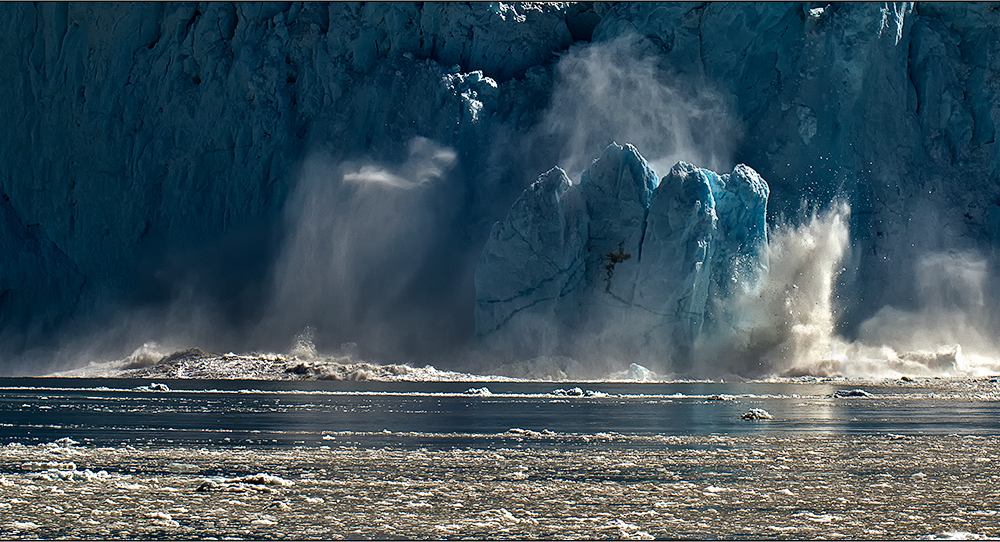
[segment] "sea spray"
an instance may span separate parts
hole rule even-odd
[[[849,244],[849,206],[839,202],[823,212],[814,212],[809,220],[799,225],[785,223],[772,228],[769,241],[764,250],[770,265],[757,283],[747,282],[738,284],[729,297],[715,299],[716,313],[725,315],[725,323],[718,324],[713,333],[703,336],[696,348],[696,372],[708,375],[731,373],[747,376],[782,374],[820,374],[828,372],[830,348],[834,332],[834,281],[843,269],[842,262]]]

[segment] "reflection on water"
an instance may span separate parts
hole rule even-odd
[[[1000,404],[995,398],[941,392],[932,388],[868,386],[869,397],[832,397],[845,386],[819,383],[579,383],[581,391],[597,388],[591,396],[554,395],[555,388],[571,389],[574,384],[545,382],[427,383],[209,381],[146,381],[100,379],[0,379],[0,442],[42,443],[66,436],[88,443],[250,443],[262,445],[287,445],[324,442],[324,434],[367,444],[379,442],[425,444],[430,435],[456,442],[466,435],[503,437],[511,428],[567,434],[618,433],[628,435],[670,435],[826,433],[839,434],[946,434],[997,435]],[[766,410],[774,419],[751,422],[739,418],[753,407]],[[477,395],[465,391],[487,385],[491,394]]]

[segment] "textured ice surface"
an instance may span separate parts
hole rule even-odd
[[[584,171],[579,184],[573,184],[561,169],[555,168],[540,177],[517,199],[506,218],[495,225],[476,270],[476,326],[486,341],[518,352],[568,353],[588,359],[603,353],[584,351],[595,346],[577,347],[591,335],[612,336],[602,348],[621,349],[624,342],[640,348],[649,356],[665,356],[683,360],[706,326],[726,325],[725,315],[714,309],[716,299],[732,296],[736,288],[752,289],[767,265],[765,253],[768,186],[752,169],[740,163],[731,174],[721,174],[680,162],[660,181],[635,147],[612,144]]]
[[[295,538],[484,538],[537,539],[558,536],[577,539],[682,538],[982,538],[1000,536],[996,515],[1000,499],[994,465],[999,459],[997,438],[972,439],[955,436],[845,436],[841,435],[672,437],[599,434],[570,436],[512,429],[508,436],[522,439],[508,446],[488,446],[474,439],[461,445],[414,447],[399,446],[249,447],[63,447],[10,445],[0,448],[0,538]],[[61,461],[68,455],[85,468],[108,471],[108,476],[73,480],[38,477],[40,462]],[[176,463],[195,465],[201,472],[176,473],[164,467]]]

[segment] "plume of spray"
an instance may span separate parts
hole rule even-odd
[[[742,135],[741,124],[732,113],[733,104],[701,77],[676,75],[657,53],[656,46],[641,36],[630,34],[608,41],[576,46],[561,57],[555,68],[552,97],[535,137],[558,148],[556,164],[563,168],[571,179],[578,180],[583,170],[613,141],[631,143],[642,151],[655,171],[666,172],[678,161],[683,160],[719,171],[732,170],[732,154]]]
[[[716,300],[716,311],[729,323],[706,335],[697,346],[698,365],[707,377],[733,373],[743,376],[843,376],[865,378],[912,376],[981,376],[1000,372],[997,341],[990,332],[995,318],[988,294],[990,277],[986,260],[969,251],[932,252],[923,256],[913,270],[916,309],[902,310],[887,305],[862,324],[856,341],[835,334],[838,295],[835,287],[851,242],[848,229],[849,207],[837,202],[826,211],[815,213],[800,225],[782,222],[772,228],[766,252],[770,265],[758,283],[741,282],[732,297]],[[906,280],[906,270],[901,270],[900,280]]]
[[[823,212],[814,211],[801,225],[784,222],[771,228],[768,245],[763,249],[770,266],[757,281],[739,282],[730,296],[713,300],[716,314],[722,317],[713,333],[706,334],[696,346],[696,367],[707,375],[734,374],[745,376],[820,374],[828,372],[835,325],[835,283],[850,242],[849,206],[838,202]]]
[[[397,165],[339,162],[326,153],[315,153],[305,161],[298,183],[286,207],[287,238],[276,263],[272,299],[268,313],[261,325],[260,334],[286,340],[305,328],[321,350],[356,340],[365,355],[398,357],[422,350],[434,350],[450,340],[447,333],[456,326],[444,320],[455,314],[447,288],[438,289],[440,299],[415,299],[426,292],[426,276],[434,276],[447,261],[439,257],[452,202],[441,200],[456,191],[447,187],[458,154],[423,137],[410,140],[406,159]]]
[[[843,359],[842,373],[852,376],[886,377],[908,376],[954,376],[975,377],[1000,372],[1000,345],[995,335],[996,307],[990,302],[991,278],[987,260],[973,251],[950,250],[942,252],[930,252],[922,256],[913,269],[915,306],[908,310],[886,305],[860,326],[858,340],[838,345],[839,358]]]

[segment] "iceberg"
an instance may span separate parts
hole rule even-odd
[[[627,345],[673,360],[672,369],[686,369],[692,346],[714,326],[726,325],[726,316],[713,300],[730,296],[737,287],[752,288],[768,264],[765,251],[768,185],[755,171],[742,163],[724,175],[680,161],[660,181],[635,146],[613,143],[584,171],[578,184],[573,184],[564,171],[556,167],[539,177],[516,201],[505,219],[495,224],[476,269],[476,330],[486,343],[520,351],[591,356],[605,353],[580,351],[581,337],[604,335],[606,345],[619,351]]]

